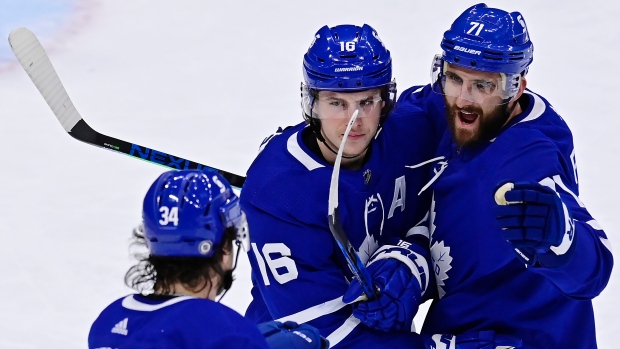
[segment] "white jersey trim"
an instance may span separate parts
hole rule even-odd
[[[185,296],[176,297],[162,303],[154,305],[150,304],[143,303],[135,299],[134,300],[134,295],[129,295],[123,299],[122,304],[123,307],[130,310],[150,312],[150,311],[154,311],[183,301],[191,299],[195,299],[195,297]]]
[[[320,317],[337,311],[341,309],[347,305],[347,304],[342,301],[342,297],[314,306],[293,314],[277,319],[275,320],[282,322],[290,321],[294,321],[298,323],[305,323]]]
[[[560,176],[556,175],[552,177],[553,181],[562,189],[573,197],[580,207],[585,208],[585,206],[581,201],[578,196],[569,189],[563,182]]]
[[[590,225],[593,229],[597,230],[601,230],[601,231],[603,230],[602,226],[595,220],[593,219],[586,222],[586,224]]]
[[[330,344],[330,348],[332,348],[340,342],[347,336],[360,324],[360,320],[351,315],[340,327],[333,332],[326,338]]]
[[[412,94],[418,93],[419,92],[423,90],[425,86],[420,86],[420,87],[411,93]]]
[[[586,222],[586,223],[594,229],[597,230],[601,231],[603,230],[602,226],[595,220],[593,219]],[[605,238],[599,235],[599,239],[604,246],[611,252],[613,252],[611,244],[608,239]]]
[[[293,134],[288,138],[287,143],[287,149],[291,155],[292,155],[310,171],[318,168],[325,167],[313,159],[305,152],[303,150],[298,143],[297,139],[299,131]]]
[[[427,211],[423,219],[414,226],[408,230],[407,234],[406,232],[406,237],[409,237],[415,235],[421,235],[427,238],[428,239],[430,239],[430,234],[428,226],[429,212],[430,211]]]
[[[609,241],[609,240],[599,236],[599,238],[601,242],[610,252],[610,253],[613,252],[611,244]]]
[[[539,96],[533,93],[528,91],[523,92],[530,95],[533,97],[534,103],[533,107],[528,116],[527,116],[520,121],[511,126],[511,127],[520,123],[534,120],[541,116],[545,112],[546,108],[545,104]],[[490,142],[494,142],[497,137],[490,139]]]
[[[528,91],[523,92],[532,96],[534,100],[534,104],[528,116],[523,119],[518,123],[530,121],[536,119],[542,115],[545,111],[546,110],[546,106],[542,99],[536,94]]]

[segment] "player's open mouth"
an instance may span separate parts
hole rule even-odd
[[[460,121],[463,125],[470,125],[474,123],[477,119],[479,115],[477,113],[473,113],[464,111],[459,111],[458,110],[457,115]]]

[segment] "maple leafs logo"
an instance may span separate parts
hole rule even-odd
[[[383,202],[380,194],[378,192],[375,197],[374,193],[366,200],[365,205],[364,220],[366,233],[366,237],[358,249],[358,253],[361,261],[365,264],[373,253],[378,249],[379,245],[378,241],[375,238],[373,232],[369,231],[369,215],[375,212],[375,214],[380,214],[380,221],[378,229],[378,236],[382,235],[383,228],[385,217],[385,212]]]
[[[359,249],[358,254],[362,263],[365,265],[369,259],[372,254],[378,249],[379,245],[378,241],[371,235],[367,234]]]
[[[450,277],[446,273],[452,268],[451,263],[453,259],[450,255],[450,246],[445,246],[443,241],[439,242],[435,242],[431,248],[431,256],[433,264],[433,268],[435,275],[439,297],[442,298],[446,293],[444,289],[445,284],[445,280]]]
[[[452,268],[451,263],[453,259],[450,255],[450,246],[445,246],[444,241],[436,242],[431,247],[430,251],[432,260],[439,297],[442,298],[446,293],[444,289],[445,285],[445,281],[450,277],[446,273]],[[431,240],[436,227],[434,223],[436,213],[435,210],[435,206],[434,193],[433,193],[429,215],[429,225],[431,237]]]

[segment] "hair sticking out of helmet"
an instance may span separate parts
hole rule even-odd
[[[533,58],[533,47],[524,18],[518,11],[509,13],[503,10],[489,7],[482,3],[473,6],[464,11],[453,23],[449,30],[445,32],[441,42],[442,54],[434,58],[431,72],[432,82],[435,92],[444,93],[442,86],[445,82],[445,72],[448,65],[486,72],[499,73],[500,77],[497,86],[504,96],[504,101],[508,100],[518,92],[521,77],[526,75]]]
[[[203,172],[195,170],[169,171],[162,174],[150,187],[144,199],[143,206],[143,220],[142,227],[147,246],[151,255],[177,257],[210,257],[222,246],[224,231],[227,227],[235,227],[237,231],[237,240],[247,251],[249,247],[249,231],[245,215],[241,209],[238,198],[234,193],[229,183],[217,172]]]
[[[324,26],[318,30],[303,60],[303,71],[304,81],[301,86],[302,108],[302,115],[310,124],[318,138],[322,140],[320,133],[320,123],[317,119],[322,118],[314,109],[320,91],[350,92],[367,90],[376,88],[380,89],[381,99],[386,102],[381,113],[383,122],[394,102],[396,93],[396,85],[392,78],[392,71],[391,56],[375,30],[365,23],[362,27],[351,25],[340,25],[333,27]]]

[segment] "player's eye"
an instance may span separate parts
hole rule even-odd
[[[454,74],[450,73],[447,73],[445,74],[448,81],[455,83],[462,84],[463,80],[458,76]]]
[[[478,81],[474,83],[474,85],[478,91],[486,93],[492,93],[495,89],[496,85],[492,82],[488,81]]]
[[[344,103],[342,101],[338,100],[330,100],[329,103],[330,106],[339,107],[345,106],[344,105]]]
[[[361,107],[365,107],[372,106],[374,103],[374,99],[370,98],[372,99],[368,99],[360,101],[360,105]]]

